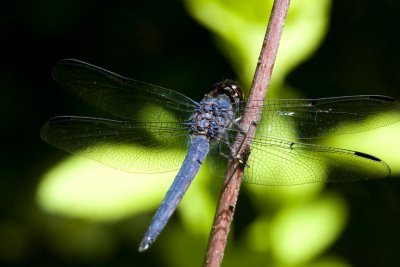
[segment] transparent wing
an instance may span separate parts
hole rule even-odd
[[[209,153],[207,159],[209,169],[212,174],[217,177],[224,178],[228,166],[228,162],[232,155],[231,156],[231,151],[230,147],[226,144],[222,142],[215,142],[211,141]]]
[[[387,177],[390,173],[390,169],[386,163],[375,157],[364,153],[348,150],[318,145],[292,142],[276,138],[258,135],[253,141],[251,151],[248,162],[248,166],[245,170],[245,181],[256,184],[269,185],[294,185],[318,182],[338,182],[377,179]]]
[[[41,136],[43,140],[52,145],[65,151],[98,161],[114,168],[135,173],[152,173],[173,171],[179,169],[184,159],[187,146],[187,128],[178,123],[170,122],[150,122],[122,121],[85,117],[75,117],[63,116],[50,119],[41,129]]]
[[[309,139],[327,136],[346,134],[364,131],[388,125],[400,121],[400,104],[391,98],[386,96],[368,95],[361,95],[359,96],[350,96],[315,99],[266,100],[265,103],[254,101],[253,107],[246,112],[253,112],[260,104],[263,111],[261,120],[258,125],[257,132],[261,134],[281,138],[289,138]],[[244,112],[245,102],[241,104],[240,112]]]
[[[178,120],[187,120],[193,112],[197,103],[189,98],[177,92],[157,86],[126,78],[93,65],[78,60],[70,59],[64,59],[56,64],[52,72],[54,80],[85,101],[96,106],[105,111],[111,114],[128,119],[141,119],[142,117],[140,113],[143,107],[150,106],[155,106],[173,113]],[[169,121],[170,117],[165,117],[161,111],[154,115],[154,110],[152,116],[158,121]]]

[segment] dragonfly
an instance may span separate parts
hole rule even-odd
[[[254,109],[247,108],[242,89],[236,82],[229,80],[219,82],[198,102],[176,91],[124,77],[96,66],[74,59],[64,59],[56,64],[52,72],[54,80],[81,99],[110,114],[112,118],[104,118],[77,116],[60,116],[49,119],[41,128],[41,138],[46,142],[62,150],[94,160],[115,168],[133,173],[158,173],[179,171],[154,216],[139,246],[139,252],[147,250],[164,228],[208,155],[211,172],[222,175],[227,168],[228,162],[237,156],[232,154],[231,147],[237,134],[242,134],[246,140],[246,131],[239,126],[243,112],[256,112],[256,108],[261,108],[262,114],[257,122],[257,132],[251,143],[251,150],[245,163],[244,182],[272,186],[282,186],[321,182],[358,181],[384,178],[390,175],[390,168],[385,162],[374,156],[361,152],[325,146],[316,143],[323,137],[361,132],[395,123],[400,120],[400,105],[392,97],[377,95],[364,95],[311,99],[290,99],[256,100],[253,104]]]

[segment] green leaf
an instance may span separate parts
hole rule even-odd
[[[231,62],[240,78],[245,85],[249,85],[253,76],[263,39],[269,15],[273,1],[257,0],[244,1],[236,0],[231,1],[217,0],[185,0],[186,6],[189,12],[196,20],[215,34],[217,43],[223,52]],[[319,1],[292,1],[285,26],[275,66],[273,77],[273,83],[280,84],[285,76],[297,65],[303,61],[312,54],[319,45],[325,35],[328,24],[330,5],[330,0],[321,0]]]
[[[299,206],[295,205],[286,207],[280,210],[278,214],[273,220],[270,225],[271,245],[271,250],[276,261],[288,265],[296,265],[303,264],[310,261],[320,254],[336,240],[346,224],[348,213],[345,202],[337,195],[330,194],[326,194],[310,203],[304,203]]]

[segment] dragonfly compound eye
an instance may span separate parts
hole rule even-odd
[[[232,103],[238,103],[238,102],[243,100],[244,99],[244,95],[243,91],[239,85],[239,84],[232,80],[227,79],[214,84],[211,94],[213,98],[219,94],[223,94],[227,95]]]

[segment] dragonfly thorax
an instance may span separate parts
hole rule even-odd
[[[210,95],[206,95],[206,97],[199,103],[199,107],[196,108],[196,111],[192,118],[191,125],[189,130],[192,135],[204,135],[211,139],[221,140],[220,139],[226,136],[226,129],[230,128],[233,120],[234,112],[235,111],[230,100],[229,96],[222,94],[217,97],[213,97]]]

